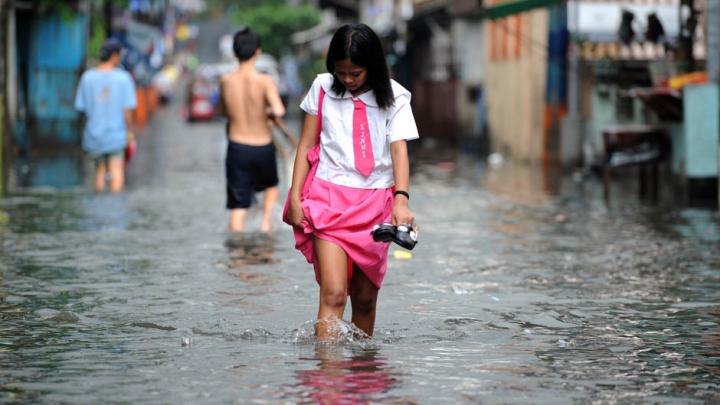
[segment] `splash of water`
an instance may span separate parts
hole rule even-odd
[[[352,323],[339,318],[335,316],[332,316],[303,323],[298,329],[293,331],[292,335],[288,340],[295,345],[306,346],[347,346],[365,349],[374,349],[379,346],[378,342]],[[324,338],[318,338],[319,332]]]

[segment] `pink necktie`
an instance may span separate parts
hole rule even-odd
[[[366,105],[359,99],[354,101],[353,124],[353,139],[355,166],[358,171],[366,177],[368,177],[374,168],[374,158],[367,116]]]

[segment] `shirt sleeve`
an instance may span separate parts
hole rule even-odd
[[[86,111],[85,89],[85,75],[83,74],[78,84],[74,103],[74,107],[77,111],[84,112]]]
[[[134,82],[129,73],[126,76],[127,85],[125,87],[125,96],[123,102],[123,107],[126,109],[135,109],[137,106],[137,98],[135,86]]]
[[[318,103],[320,88],[320,79],[316,78],[310,88],[307,94],[302,102],[301,101],[300,107],[302,110],[311,115],[318,115]]]
[[[410,140],[419,138],[417,127],[415,122],[410,103],[410,93],[399,96],[395,101],[395,105],[388,111],[387,138],[390,143],[400,140]]]

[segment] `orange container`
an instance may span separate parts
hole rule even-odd
[[[669,87],[675,90],[681,90],[685,85],[692,84],[697,84],[708,83],[708,75],[706,71],[701,72],[696,72],[675,76],[669,79],[668,82]]]
[[[146,127],[148,119],[149,111],[148,112],[147,92],[146,88],[142,87],[137,87],[136,92],[137,106],[135,112],[135,124],[138,129],[143,129]]]

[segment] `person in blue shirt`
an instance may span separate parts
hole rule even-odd
[[[135,86],[133,79],[128,72],[120,68],[122,44],[118,40],[110,38],[103,43],[100,54],[100,63],[95,67],[87,70],[82,75],[76,92],[75,109],[85,114],[86,120],[82,142],[83,148],[95,162],[95,176],[94,185],[97,192],[105,189],[107,173],[110,172],[110,191],[119,192],[124,188],[125,150],[129,140],[133,137],[132,126],[134,111],[137,105]]]

